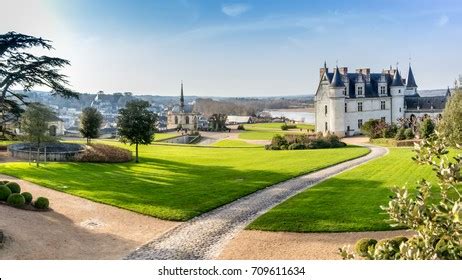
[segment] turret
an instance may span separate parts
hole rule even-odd
[[[402,79],[398,69],[396,69],[390,87],[390,93],[392,97],[391,106],[391,122],[396,123],[398,119],[403,117],[404,115],[404,100],[405,86]]]
[[[329,131],[335,134],[340,137],[345,137],[345,114],[344,110],[345,98],[345,85],[343,81],[338,67],[336,67],[329,88],[329,103],[332,113],[328,114],[329,122]]]
[[[406,86],[406,95],[412,95],[417,94],[417,87],[410,63],[409,65],[408,76]]]

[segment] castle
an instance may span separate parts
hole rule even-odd
[[[325,133],[329,132],[338,135],[339,137],[350,136],[361,133],[361,125],[371,119],[380,119],[388,123],[396,123],[403,118],[408,118],[413,124],[420,118],[427,116],[434,118],[439,118],[445,106],[447,98],[450,94],[449,88],[443,96],[420,96],[417,90],[417,86],[410,64],[407,79],[403,79],[398,69],[387,69],[379,73],[371,73],[369,68],[357,69],[355,73],[349,73],[347,67],[336,67],[332,73],[329,72],[325,62],[324,67],[320,69],[320,82],[315,97],[315,117],[316,131]]]

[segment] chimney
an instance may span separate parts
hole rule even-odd
[[[322,67],[321,69],[320,67],[320,79],[321,79],[325,71],[329,72],[328,71],[328,68],[326,68]]]
[[[339,70],[340,74],[345,75],[348,73],[348,67],[340,67]]]
[[[359,75],[360,74],[364,75],[366,83],[369,83],[370,81],[370,68],[359,68],[361,69],[356,69],[356,71]]]

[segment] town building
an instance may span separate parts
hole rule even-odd
[[[434,118],[440,117],[450,93],[449,89],[441,96],[420,96],[411,66],[409,65],[407,79],[403,79],[399,70],[390,68],[384,70],[380,73],[371,73],[370,68],[362,68],[353,73],[349,72],[347,67],[337,67],[331,73],[325,63],[324,67],[320,68],[320,81],[315,97],[315,117],[316,131],[325,133],[330,132],[340,137],[361,134],[361,126],[370,119],[378,119],[390,123],[398,123],[400,119],[407,118],[415,123],[417,119],[427,116]]]

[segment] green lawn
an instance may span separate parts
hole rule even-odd
[[[251,224],[248,228],[253,229],[274,231],[313,232],[333,232],[356,231],[388,230],[392,228],[384,221],[388,216],[380,209],[380,205],[386,205],[391,194],[390,187],[397,185],[401,186],[407,183],[410,188],[414,188],[417,181],[424,178],[436,183],[436,177],[429,166],[418,165],[410,159],[414,154],[409,148],[390,148],[390,153],[386,156],[329,179],[305,191],[274,208]]]
[[[154,141],[160,141],[175,137],[180,136],[180,134],[176,133],[155,133],[154,137]]]
[[[258,147],[263,147],[263,145],[254,144],[248,143],[244,141],[240,140],[235,140],[225,139],[212,144],[212,146],[219,147],[251,147],[253,148]]]
[[[252,140],[271,140],[275,135],[280,134],[280,135],[287,134],[291,134],[306,133],[306,129],[314,129],[314,125],[308,124],[296,124],[298,128],[284,131],[280,129],[283,123],[257,123],[255,124],[247,124],[244,126],[246,130],[239,134],[239,139]],[[301,128],[304,131],[300,131]]]
[[[23,162],[0,163],[0,172],[34,182],[41,185],[99,202],[108,204],[164,219],[177,220],[186,220],[273,184],[301,174],[309,172],[368,153],[367,149],[358,147],[349,147],[337,149],[289,151],[267,151],[262,148],[234,148],[196,147],[176,145],[156,145],[140,146],[140,163],[108,164],[86,163],[49,163],[38,168]],[[108,142],[114,145],[123,145],[116,142]]]

